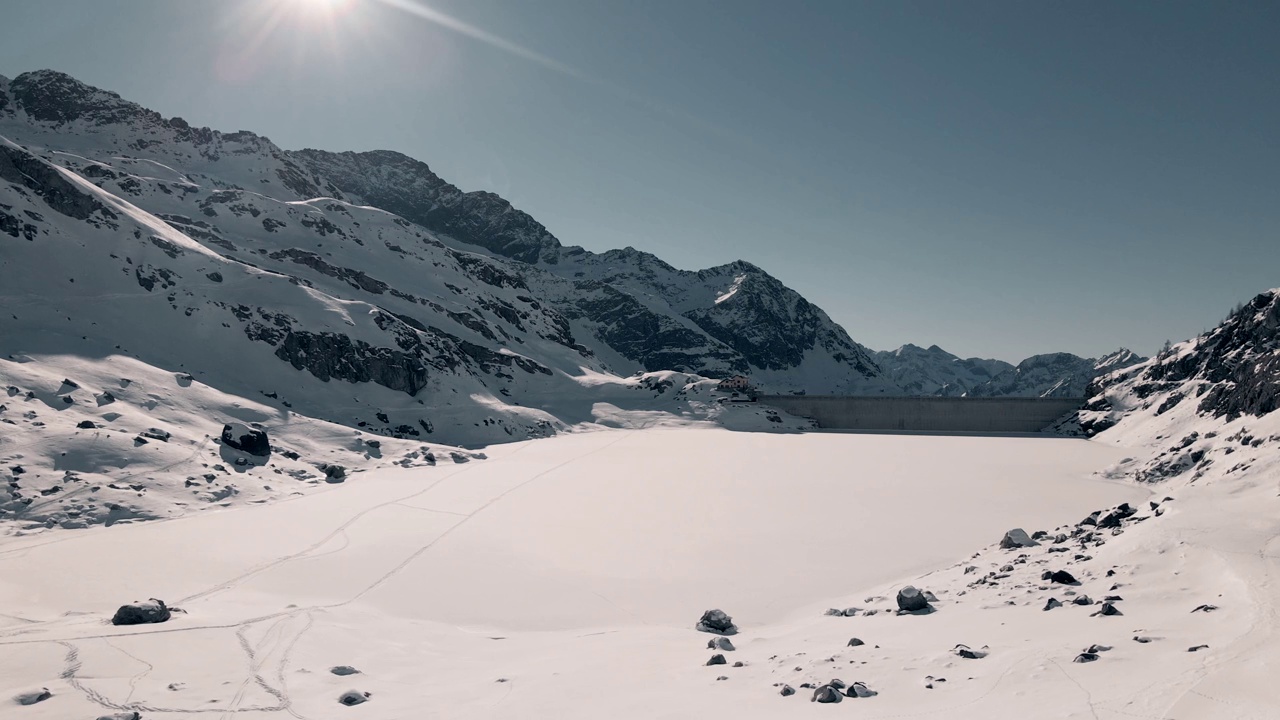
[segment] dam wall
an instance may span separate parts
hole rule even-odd
[[[1041,431],[1066,414],[1079,409],[1084,403],[1084,398],[1034,398],[1012,397],[982,398],[950,397],[874,397],[787,395],[760,395],[758,401],[794,415],[811,418],[823,429],[943,432],[1033,433]]]

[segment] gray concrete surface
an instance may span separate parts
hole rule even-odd
[[[1024,398],[882,397],[761,395],[759,401],[794,415],[811,418],[823,429],[955,432],[1029,433],[1040,431],[1068,413],[1080,408],[1085,400],[1081,398]]]

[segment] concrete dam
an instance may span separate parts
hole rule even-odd
[[[1084,402],[1084,398],[1036,398],[1014,397],[975,398],[961,397],[881,397],[782,395],[760,395],[757,401],[773,406],[790,414],[814,419],[821,428],[834,429],[896,431],[1030,433],[1039,432],[1070,412],[1080,409]]]

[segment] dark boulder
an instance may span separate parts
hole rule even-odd
[[[706,663],[707,666],[722,665],[727,664],[727,660],[723,654],[713,654],[710,658]]]
[[[918,612],[929,608],[929,602],[921,591],[913,586],[908,585],[904,587],[897,592],[896,600],[899,610],[905,612]]]
[[[852,637],[847,643],[847,647],[854,647],[861,646],[866,643],[860,639],[856,637]]]
[[[223,425],[221,440],[224,445],[257,457],[267,457],[270,453],[270,443],[267,433],[262,430],[251,428],[241,423],[234,422]]]
[[[93,421],[89,420],[85,420],[79,422],[76,427],[79,429],[93,429],[97,427]]]
[[[1001,549],[1012,549],[1035,546],[1039,544],[1036,540],[1032,539],[1022,528],[1015,528],[1005,533],[1000,543]]]
[[[876,691],[870,690],[863,682],[854,682],[845,689],[845,693],[847,697],[856,698],[865,698],[872,697],[878,694]]]
[[[708,641],[707,648],[708,649],[728,651],[733,651],[736,649],[728,637],[718,637]]]
[[[1046,611],[1062,607],[1062,603],[1055,598],[1049,598],[1046,603],[1043,609]]]
[[[1062,584],[1077,584],[1076,578],[1068,572],[1064,570],[1056,570],[1058,571],[1053,571],[1047,579],[1051,582]]]
[[[780,695],[784,697],[790,696],[796,693],[795,689],[789,685],[783,684],[780,690]]]
[[[727,615],[724,611],[717,609],[714,609],[705,611],[695,628],[700,631],[728,635],[736,634],[738,628],[734,624],[731,617]]]
[[[171,617],[171,611],[162,600],[151,598],[150,600],[131,603],[121,606],[116,612],[112,619],[112,624],[117,626],[143,624],[160,623],[168,621]]]
[[[344,481],[348,472],[344,466],[333,464],[327,464],[320,467],[325,473],[326,481],[330,483],[340,483]]]
[[[826,703],[838,703],[842,701],[843,697],[838,689],[830,685],[823,685],[816,688],[811,698],[811,702]]]
[[[350,690],[341,694],[338,699],[339,703],[346,706],[353,706],[365,703],[371,697],[370,693],[354,690]]]
[[[353,667],[348,665],[340,665],[338,666],[334,666],[330,668],[330,672],[335,675],[342,676],[352,675],[361,673],[360,671]]]
[[[1099,655],[1095,653],[1085,652],[1079,654],[1074,658],[1073,662],[1078,663],[1087,663],[1096,661],[1099,659]]]
[[[1105,602],[1101,604],[1100,609],[1092,614],[1095,616],[1101,615],[1102,616],[1116,616],[1124,614],[1110,602]]]

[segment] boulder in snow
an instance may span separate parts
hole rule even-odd
[[[696,629],[700,631],[726,635],[732,635],[737,633],[738,629],[731,620],[733,619],[723,611],[719,609],[706,610],[697,624]]]
[[[38,690],[28,691],[20,693],[13,698],[17,704],[27,706],[36,704],[52,697],[52,693],[46,688],[42,688]]]
[[[729,651],[733,651],[736,649],[728,637],[718,637],[708,641],[707,649]]]
[[[897,604],[900,611],[907,612],[917,612],[925,610],[929,608],[929,602],[921,591],[913,586],[908,585],[899,590],[896,597]]]
[[[135,602],[123,605],[118,609],[112,619],[112,625],[129,625],[159,623],[167,621],[171,618],[171,611],[162,600],[152,598],[146,601]]]
[[[710,658],[706,663],[707,666],[719,665],[723,665],[727,664],[727,660],[723,654],[713,654]]]
[[[354,690],[348,690],[340,695],[338,699],[339,703],[346,706],[353,706],[365,703],[371,697],[371,693]]]
[[[335,675],[344,676],[356,674],[360,674],[360,670],[348,665],[338,665],[330,668],[330,672]]]
[[[826,703],[838,703],[842,701],[843,697],[838,689],[830,685],[823,685],[816,688],[811,698],[811,702]]]
[[[1040,544],[1036,540],[1032,539],[1022,528],[1016,528],[1006,532],[1000,543],[1001,549],[1012,549],[1035,546]]]
[[[236,422],[224,424],[221,436],[223,444],[234,449],[259,457],[267,457],[270,452],[270,445],[268,436],[265,431],[251,428],[242,423]]]

